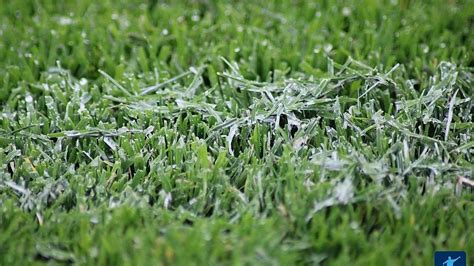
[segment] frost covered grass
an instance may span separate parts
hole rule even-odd
[[[474,207],[472,189],[474,149],[473,130],[473,1],[319,1],[267,1],[261,4],[251,1],[162,1],[0,1],[0,103],[0,265],[50,264],[149,265],[161,264],[198,265],[230,264],[431,265],[434,250],[465,250],[469,257],[474,249],[473,228]]]

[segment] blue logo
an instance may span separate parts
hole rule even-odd
[[[467,265],[466,258],[466,253],[463,251],[437,251],[435,252],[434,261],[434,266],[465,266]]]

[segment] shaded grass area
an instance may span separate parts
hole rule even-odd
[[[0,2],[0,75],[2,111],[0,135],[0,260],[3,264],[57,263],[109,264],[281,264],[372,265],[431,264],[434,250],[473,250],[472,219],[474,214],[472,189],[465,187],[454,194],[457,177],[473,177],[473,119],[472,23],[474,3],[467,1],[367,1],[363,3],[342,1],[270,1],[264,5],[250,2],[153,2],[113,1],[91,2],[20,1]]]

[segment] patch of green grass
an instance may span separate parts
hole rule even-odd
[[[464,187],[455,195],[457,177],[473,178],[473,44],[472,24],[474,5],[471,1],[298,1],[234,2],[222,1],[144,1],[0,1],[0,103],[0,264],[70,263],[109,265],[295,264],[354,265],[430,265],[435,250],[464,250],[470,255],[474,249],[472,221],[474,214],[472,189]]]

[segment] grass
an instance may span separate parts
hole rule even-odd
[[[474,249],[473,224],[474,210],[472,188],[456,185],[459,177],[471,179],[474,171],[473,118],[473,1],[460,1],[269,1],[263,4],[252,1],[144,1],[0,1],[0,98],[2,113],[0,123],[0,265],[52,264],[147,265],[281,264],[364,265],[431,265],[435,250],[465,250],[471,263]]]

